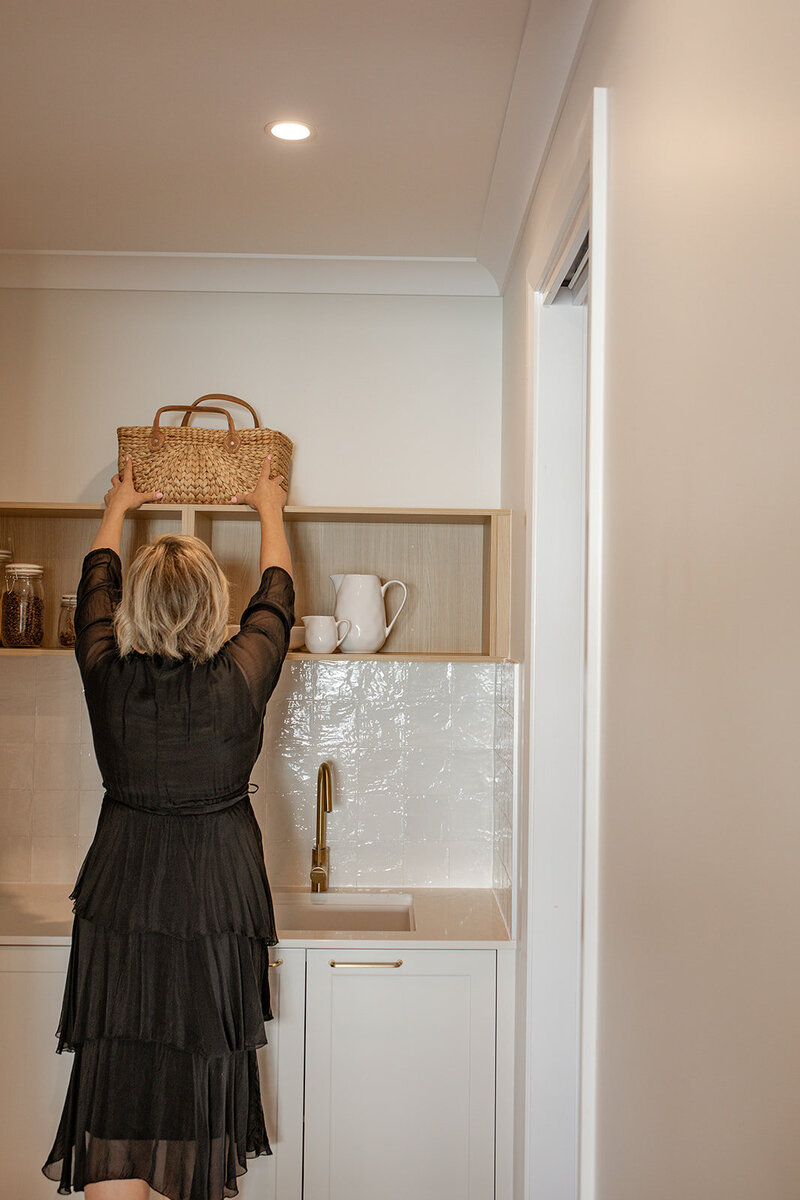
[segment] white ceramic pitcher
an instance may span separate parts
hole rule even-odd
[[[352,624],[340,647],[342,652],[375,652],[381,648],[403,608],[407,598],[407,587],[401,580],[390,580],[382,585],[379,576],[367,574],[331,574],[331,578],[336,592],[335,617],[337,621],[348,619]],[[397,584],[404,590],[402,603],[387,627],[384,595],[391,584]]]

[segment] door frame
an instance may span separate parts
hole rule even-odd
[[[554,1156],[549,1168],[558,1172],[557,1154],[570,1159],[568,1189],[559,1194],[559,1200],[595,1200],[597,1060],[601,726],[606,298],[607,266],[608,110],[607,89],[593,89],[591,148],[580,185],[563,206],[564,220],[545,269],[535,285],[528,283],[528,345],[532,348],[527,401],[533,420],[533,457],[529,475],[527,507],[531,515],[527,536],[529,580],[526,602],[530,652],[526,665],[527,721],[530,752],[527,757],[528,833],[527,846],[526,981],[524,1198],[528,1200],[555,1200],[538,1189],[539,1165],[533,1159],[532,1148]],[[588,214],[591,236],[585,401],[585,528],[583,610],[584,663],[582,693],[571,716],[571,727],[580,726],[580,744],[576,747],[582,769],[582,819],[572,833],[580,843],[572,847],[577,866],[563,893],[576,915],[569,946],[562,945],[558,954],[575,955],[574,987],[574,1043],[568,1060],[547,1062],[548,1079],[542,1080],[539,1064],[533,1060],[532,1044],[544,1011],[535,986],[546,967],[529,940],[543,906],[553,900],[542,895],[534,868],[534,853],[542,853],[533,835],[537,799],[534,786],[536,743],[534,722],[536,703],[547,704],[546,686],[534,700],[537,639],[536,627],[537,439],[539,320],[543,301],[567,252],[583,207]],[[568,1148],[549,1147],[542,1105],[535,1103],[538,1087],[570,1088],[576,1116]],[[555,998],[548,1015],[554,1022],[565,1020]]]

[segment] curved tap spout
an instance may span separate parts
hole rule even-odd
[[[326,821],[325,814],[332,811],[332,781],[330,765],[326,762],[322,762],[318,770],[317,785],[317,811],[316,842],[317,848],[322,849],[326,844]]]
[[[330,765],[324,761],[319,767],[317,779],[316,841],[312,851],[312,867],[310,873],[311,888],[312,892],[326,891],[328,883],[329,859],[329,849],[326,844],[326,813],[332,812],[332,781]]]

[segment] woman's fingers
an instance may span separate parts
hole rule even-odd
[[[135,509],[147,503],[154,503],[163,498],[163,492],[138,492],[134,491],[125,501],[125,506],[127,510]]]
[[[246,494],[232,495],[229,502],[236,504],[247,504],[255,508],[260,497],[265,498],[269,484],[280,484],[284,482],[284,475],[271,476],[270,472],[272,468],[272,455],[267,455],[262,462],[259,477],[254,490]]]

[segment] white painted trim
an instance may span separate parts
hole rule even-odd
[[[577,1197],[581,1200],[596,1200],[596,1135],[598,990],[600,751],[602,617],[604,435],[604,347],[606,331],[607,201],[607,90],[595,89],[593,97],[593,130],[589,169],[583,176],[566,214],[541,280],[528,282],[528,345],[534,347],[533,364],[527,383],[527,401],[533,420],[531,465],[526,482],[526,499],[531,517],[526,606],[530,637],[525,680],[529,697],[526,712],[530,751],[527,773],[529,802],[534,813],[537,801],[534,795],[536,685],[537,604],[535,566],[537,559],[540,517],[535,471],[540,442],[538,403],[541,393],[540,323],[545,297],[541,289],[546,285],[552,290],[555,266],[564,258],[566,244],[574,242],[588,189],[591,242],[587,348],[585,485],[587,509],[584,609],[585,670],[582,705],[583,810],[580,867],[573,884],[580,904],[581,928],[576,938],[579,1053],[577,1080],[579,1109],[576,1133]],[[522,1195],[528,1200],[536,1196],[532,1147],[536,1144],[533,1125],[536,1064],[531,1053],[536,984],[547,965],[540,961],[531,942],[537,896],[535,884],[533,815],[529,815],[526,993],[525,1136]]]
[[[510,937],[515,944],[519,944],[520,932],[519,899],[519,888],[516,883],[520,877],[520,866],[518,859],[520,849],[521,791],[522,768],[521,723],[521,715],[523,711],[523,664],[515,663],[513,668],[514,690],[513,712],[514,716],[514,732],[512,762],[513,777],[512,810],[512,842],[511,861],[513,865],[511,919]]]
[[[525,507],[530,516],[527,529],[526,564],[526,598],[524,612],[526,624],[526,651],[524,661],[523,711],[526,719],[525,742],[528,749],[525,758],[526,775],[524,792],[527,808],[526,858],[523,878],[526,882],[525,927],[525,993],[524,1100],[523,1123],[524,1137],[522,1174],[523,1186],[522,1200],[530,1200],[532,1193],[532,1121],[534,1081],[531,1047],[533,1023],[534,961],[531,946],[531,917],[533,905],[533,794],[534,718],[535,702],[533,662],[536,644],[535,603],[536,503],[535,463],[537,440],[537,408],[535,400],[539,392],[539,357],[531,350],[538,345],[540,305],[536,301],[534,288],[526,280],[526,346],[530,355],[531,369],[526,372],[526,411],[531,414],[530,456],[526,468]]]
[[[497,949],[495,1063],[495,1092],[496,1096],[495,1119],[495,1200],[513,1200],[514,1130],[514,1110],[515,1030],[514,1014],[517,956],[516,949]]]
[[[228,292],[473,296],[499,296],[498,286],[488,270],[474,259],[273,255],[252,255],[80,252],[0,251],[0,288],[31,289]]]
[[[547,1200],[556,1193],[565,1200],[577,1199],[580,1133],[583,765],[586,491],[587,311],[572,305],[546,305],[544,274],[536,287],[529,282],[529,308],[533,323],[533,418],[530,642],[529,795],[526,1012],[527,1016],[525,1200]]]
[[[598,986],[599,948],[599,857],[601,781],[602,644],[606,306],[608,183],[608,93],[606,88],[595,88],[593,95],[591,186],[591,240],[589,321],[587,595],[585,709],[583,920],[582,1022],[581,1075],[580,1200],[594,1200],[596,1193]]]

